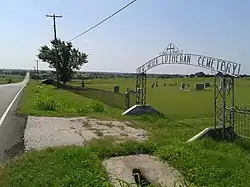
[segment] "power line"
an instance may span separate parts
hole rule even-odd
[[[92,27],[90,28],[78,35],[69,40],[69,41],[73,41],[75,39],[83,35],[84,34],[85,34],[95,28],[103,23],[109,19],[114,16],[118,13],[120,12],[135,2],[137,1],[135,0],[133,0],[133,1],[129,3],[117,11],[106,18]]]

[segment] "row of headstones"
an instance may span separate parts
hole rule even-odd
[[[119,85],[114,85],[113,88],[113,92],[115,93],[119,93]],[[131,93],[135,94],[136,92],[137,91],[127,88],[127,92],[125,93]],[[138,88],[137,92],[141,92],[142,91],[141,88]]]
[[[204,90],[205,88],[209,88],[210,87],[210,83],[208,82],[204,82],[206,83],[198,83],[194,84],[194,90]],[[185,83],[181,83],[180,89],[183,90],[185,90],[186,86],[186,84]],[[187,87],[189,87],[189,84],[187,84]]]
[[[113,88],[113,92],[115,93],[119,93],[119,85],[114,85]],[[151,87],[151,88],[158,87],[159,86],[158,82],[156,82],[152,84]],[[169,86],[177,86],[177,83],[173,83],[175,84],[169,84]],[[164,83],[164,87],[168,86],[166,85],[168,84]]]
[[[206,88],[210,87],[210,83],[208,82],[204,82],[206,83],[199,83],[194,85],[196,91],[197,90],[202,90]],[[190,87],[190,86],[189,84],[181,83],[181,85],[180,89],[185,89],[186,87]],[[151,86],[151,88],[158,87],[159,85],[157,81],[155,84],[154,82]],[[169,84],[169,86],[177,86],[177,83],[172,83],[174,84]],[[168,84],[164,83],[164,87],[168,86],[166,85]]]
[[[208,82],[204,82],[206,83],[199,83],[194,85],[194,89],[197,90],[204,90],[206,88],[210,87],[210,83]],[[113,88],[113,92],[115,93],[119,93],[119,85],[114,85]],[[191,87],[190,86],[189,84],[181,83],[180,89],[183,90],[187,87]],[[151,86],[151,88],[158,87],[159,85],[157,81],[155,84],[154,82]],[[172,84],[169,84],[169,86],[175,86],[178,84],[176,83]],[[164,83],[164,87],[166,87],[166,85],[168,84]]]
[[[158,87],[159,86],[158,82],[153,83],[151,84],[151,88]],[[177,83],[172,83],[174,84],[167,84],[170,86],[177,86]],[[166,83],[163,84],[165,88],[167,85]]]

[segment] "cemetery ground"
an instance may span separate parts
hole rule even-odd
[[[25,153],[21,156],[14,158],[0,167],[0,186],[109,186],[108,177],[102,165],[104,159],[116,156],[138,154],[148,154],[156,156],[166,161],[181,172],[186,180],[198,186],[248,186],[250,182],[250,155],[250,142],[246,140],[237,140],[233,142],[219,142],[207,139],[186,143],[188,139],[207,127],[213,126],[213,88],[203,91],[180,91],[179,87],[181,82],[187,82],[192,86],[196,82],[208,81],[212,83],[213,79],[187,78],[189,79],[148,79],[147,88],[147,102],[164,114],[159,116],[146,115],[140,116],[122,116],[124,101],[122,96],[115,98],[117,103],[120,97],[120,103],[114,107],[114,97],[105,94],[105,99],[100,98],[100,91],[95,88],[111,91],[114,84],[119,85],[121,94],[128,88],[134,89],[136,83],[131,79],[102,79],[85,80],[86,87],[96,89],[87,89],[84,94],[61,89],[57,89],[53,86],[38,85],[32,82],[27,85],[23,93],[19,107],[19,113],[27,115],[40,116],[61,116],[66,117],[87,116],[93,118],[109,120],[113,119],[129,121],[137,127],[144,129],[149,132],[149,139],[143,142],[129,141],[117,144],[112,137],[92,141],[85,146],[69,146],[45,149],[38,151],[33,151]],[[250,90],[250,79],[237,79],[235,91],[236,105],[246,106],[250,104],[249,96]],[[152,83],[156,81],[159,83],[158,87],[151,88]],[[80,85],[80,81],[76,81],[69,84]],[[176,83],[178,86],[170,86]],[[166,87],[162,86],[166,82]]]

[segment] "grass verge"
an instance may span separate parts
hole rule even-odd
[[[24,90],[21,99],[18,110],[18,113],[26,115],[45,116],[64,116],[68,117],[81,116],[85,115],[88,113],[89,115],[97,113],[101,115],[100,113],[105,112],[112,110],[112,108],[106,105],[105,105],[98,101],[86,98],[71,92],[61,89],[57,89],[53,86],[49,85],[50,86],[38,85],[34,83],[29,83]]]
[[[26,153],[22,156],[18,157],[3,165],[0,169],[0,186],[106,186],[110,185],[104,169],[101,164],[102,160],[115,156],[145,153],[155,155],[168,162],[181,171],[186,179],[197,186],[247,186],[250,182],[250,173],[249,169],[250,165],[250,142],[245,140],[239,140],[232,143],[224,142],[218,142],[208,139],[187,144],[186,141],[198,132],[211,124],[213,119],[209,117],[205,118],[194,118],[174,120],[156,116],[125,117],[121,116],[121,110],[112,108],[99,102],[104,110],[94,110],[91,105],[94,101],[64,90],[58,90],[51,86],[38,87],[34,84],[29,84],[26,88],[18,112],[29,115],[66,116],[72,116],[85,115],[93,117],[126,119],[147,130],[151,133],[150,139],[144,143],[132,142],[128,142],[121,144],[114,144],[113,138],[109,138],[102,141],[94,141],[84,147],[72,147],[54,148]],[[40,107],[37,106],[38,98],[43,100],[45,96],[55,101],[55,103],[60,103],[58,107]],[[84,109],[85,113],[75,113],[79,107]]]

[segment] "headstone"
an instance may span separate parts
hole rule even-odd
[[[210,83],[209,82],[205,82],[204,84],[205,88],[206,88],[210,87]]]
[[[194,85],[195,90],[204,90],[204,84],[200,83]]]
[[[113,88],[113,92],[115,93],[119,93],[119,86],[118,85],[114,85]]]
[[[181,83],[180,90],[184,90],[185,88],[185,83]]]

